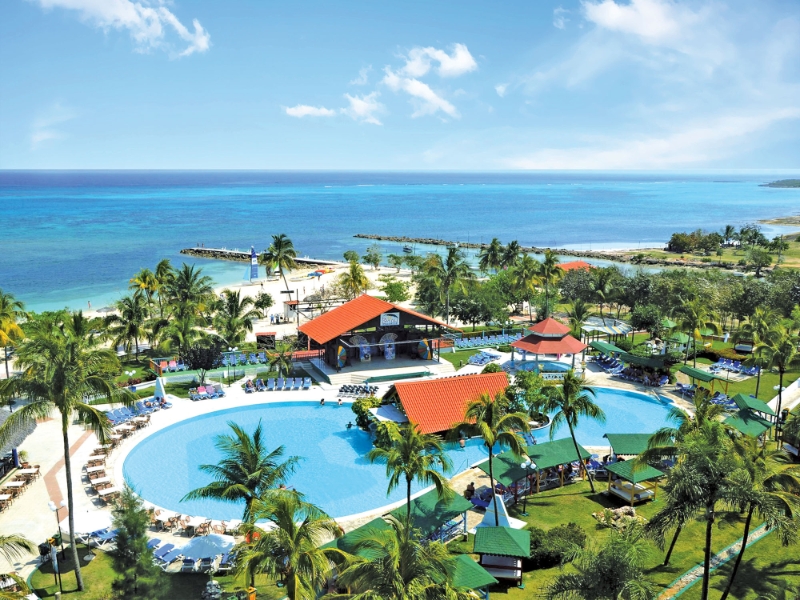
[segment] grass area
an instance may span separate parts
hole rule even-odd
[[[740,260],[746,258],[746,251],[736,248],[723,248],[722,256],[712,255],[707,257],[697,254],[688,253],[682,254],[655,249],[638,252],[631,252],[625,253],[632,256],[641,255],[654,258],[670,260],[677,262],[682,262],[685,260],[701,262],[705,258],[714,263],[720,262],[724,263],[728,263],[732,266],[737,267]],[[795,241],[789,241],[789,248],[782,253],[782,259],[781,266],[788,267],[800,267],[800,244]],[[773,253],[773,267],[777,259],[777,253]]]
[[[66,553],[66,561],[60,563],[64,593],[63,597],[78,600],[104,600],[111,597],[111,583],[116,577],[111,565],[111,559],[103,552],[94,550],[96,557],[90,561],[83,561],[84,557],[91,556],[89,549],[83,546],[78,547],[85,588],[84,592],[78,592],[70,552]],[[179,573],[171,574],[159,573],[156,584],[147,600],[197,600],[209,579],[209,575]],[[33,574],[31,580],[31,587],[40,598],[54,598],[59,588],[54,581],[52,565],[48,562]],[[258,599],[275,600],[284,597],[284,591],[264,576],[256,577]],[[246,580],[242,577],[238,578],[229,575],[212,577],[222,585],[224,590],[230,592],[245,589]]]

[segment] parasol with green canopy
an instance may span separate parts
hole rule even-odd
[[[776,416],[776,413],[764,402],[751,396],[740,393],[732,398],[733,402],[741,409],[749,409],[755,412],[763,413],[772,416]]]
[[[714,381],[719,380],[724,381],[726,386],[726,394],[729,381],[726,377],[722,377],[713,373],[686,365],[680,367],[679,371],[687,375],[692,379],[701,381],[705,383],[711,383],[711,391],[714,392]]]

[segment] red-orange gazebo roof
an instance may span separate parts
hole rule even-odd
[[[548,338],[543,338],[532,334],[520,340],[513,342],[511,346],[530,353],[537,354],[575,354],[584,350],[588,346],[570,335],[567,335],[560,339]]]
[[[572,262],[561,263],[558,265],[562,271],[566,272],[577,269],[590,270],[594,268],[594,266],[587,262],[582,260],[570,261]]]
[[[556,337],[560,338],[570,333],[570,328],[556,320],[549,317],[529,328],[530,331],[542,337]]]

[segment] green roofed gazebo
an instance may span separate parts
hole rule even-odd
[[[717,375],[713,373],[692,367],[687,365],[684,365],[680,367],[679,371],[687,375],[692,379],[696,379],[705,383],[711,382],[711,391],[714,392],[714,384],[715,380],[725,381],[726,387],[726,393],[727,391],[727,387],[729,382],[727,378]]]
[[[411,504],[411,512],[412,526],[420,531],[423,537],[444,542],[460,533],[467,534],[466,512],[473,508],[473,504],[460,495],[455,495],[448,501],[439,499],[435,489],[413,500]],[[406,506],[404,505],[389,513],[402,522],[406,516]],[[451,523],[449,527],[444,529],[443,525]],[[450,522],[459,520],[456,524]]]
[[[392,526],[381,518],[376,518],[371,521],[347,533],[343,536],[335,539],[323,545],[322,548],[336,548],[350,554],[354,554],[367,559],[375,558],[377,555],[374,551],[363,549],[356,551],[357,545],[363,540],[368,538],[377,532],[389,530]]]
[[[742,410],[749,409],[755,412],[763,413],[772,416],[776,416],[776,413],[770,408],[768,404],[758,399],[751,396],[740,393],[732,398],[733,402]]]
[[[669,337],[668,341],[673,342],[679,344],[687,344],[689,341],[689,335],[685,333],[680,332],[676,332]]]
[[[630,364],[656,369],[662,369],[665,367],[664,362],[664,357],[660,356],[643,357],[627,353],[623,353],[620,357],[621,360]]]
[[[460,588],[467,588],[482,592],[483,596],[488,600],[488,593],[485,588],[498,583],[498,580],[485,569],[466,554],[460,554],[455,556],[455,566],[452,581],[454,586]]]
[[[663,472],[649,465],[645,465],[641,467],[635,466],[634,461],[620,461],[606,465],[607,471],[616,475],[623,483],[614,480],[610,476],[609,481],[608,493],[615,495],[628,502],[632,506],[637,503],[656,498],[658,485],[657,480],[664,476]]]
[[[672,329],[676,327],[678,324],[674,321],[668,318],[664,318],[661,322],[662,327],[663,327],[667,329]]]
[[[617,353],[624,353],[624,351],[613,344],[606,342],[595,340],[590,343],[589,346],[594,349],[606,354]]]
[[[647,449],[648,441],[652,434],[624,433],[625,434],[608,433],[603,436],[607,438],[612,449],[615,454],[625,456],[635,456],[640,454]]]
[[[522,560],[530,557],[530,532],[526,530],[519,530],[508,527],[481,527],[476,530],[473,552],[480,555],[480,565],[491,575],[497,578],[510,579],[522,582]]]
[[[725,419],[723,423],[750,437],[759,437],[772,427],[772,423],[766,419],[757,415],[751,409],[743,409]]]

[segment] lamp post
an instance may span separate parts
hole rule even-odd
[[[527,497],[530,491],[530,475],[532,471],[536,469],[536,465],[529,458],[526,461],[520,464],[520,467],[525,470],[526,476],[527,481],[528,479],[528,488],[525,492],[523,496],[523,510],[520,516],[529,516],[527,512]]]
[[[55,513],[56,517],[60,542],[61,548],[61,559],[64,560],[64,548],[62,530],[61,532],[59,513],[60,509],[67,507],[67,502],[63,499],[58,506],[52,500],[47,504],[50,510]],[[56,564],[54,565],[54,569],[58,574],[58,582],[61,593],[63,594],[63,589],[60,570],[58,567],[57,562],[58,558],[56,552],[55,556]]]
[[[231,355],[229,353],[228,360],[228,388],[231,385],[230,380]],[[229,347],[228,350],[231,354],[232,352],[235,359],[235,354],[238,350],[238,347],[232,347],[234,348]],[[234,368],[234,376],[235,374],[235,366]]]

